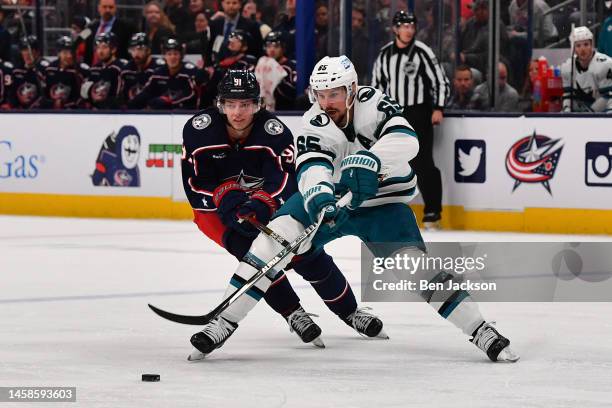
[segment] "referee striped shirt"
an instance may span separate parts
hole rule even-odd
[[[372,78],[372,85],[393,98],[403,106],[410,106],[430,103],[436,109],[443,109],[451,91],[449,81],[432,50],[422,42],[415,40],[412,44],[404,48],[398,48],[393,40],[382,48],[374,64]]]

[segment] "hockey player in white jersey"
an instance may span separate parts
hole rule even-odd
[[[572,46],[573,54],[561,67],[564,91],[563,98],[563,112],[599,112],[612,113],[612,58],[595,50],[594,46],[593,33],[586,27],[582,26],[574,28],[570,36],[570,42]]]
[[[321,226],[312,240],[299,249],[300,253],[314,250],[337,238],[347,235],[357,236],[378,256],[390,256],[398,249],[410,249],[426,250],[413,213],[407,204],[417,193],[416,178],[408,163],[417,154],[419,146],[415,132],[401,113],[401,107],[387,95],[371,87],[357,85],[357,75],[351,61],[345,56],[331,58],[327,56],[317,63],[310,78],[312,107],[303,117],[303,132],[294,138],[298,152],[296,160],[299,192],[295,194],[283,205],[269,225],[271,229],[289,241],[294,239],[319,218],[322,211],[326,222]],[[427,301],[444,317],[470,336],[470,341],[485,352],[492,361],[517,361],[518,357],[509,347],[509,340],[501,335],[480,313],[477,305],[465,291],[441,291],[428,292]],[[236,326],[257,303],[253,298],[242,296],[228,307],[221,315],[193,337],[192,342],[196,348],[210,352],[222,345],[233,332],[232,327],[218,321],[227,321]],[[277,242],[261,235],[254,241],[247,256],[263,264],[280,252],[282,246]],[[246,262],[241,262],[235,273],[246,281],[257,271]],[[440,272],[431,278],[431,283],[447,282],[455,278],[452,274]],[[351,203],[345,208],[337,207],[337,198],[348,192],[352,194]],[[255,286],[265,292],[271,281],[265,277]],[[372,243],[401,243],[391,251],[390,244],[382,249]],[[230,285],[225,296],[231,295],[236,288]],[[290,261],[276,265],[279,269]]]

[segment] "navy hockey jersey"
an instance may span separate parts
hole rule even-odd
[[[224,118],[215,108],[207,108],[194,116],[184,125],[183,134],[182,175],[185,192],[193,209],[203,211],[215,211],[215,206],[212,197],[214,189],[226,181],[235,180],[248,192],[262,189],[275,198],[279,207],[297,190],[294,167],[295,159],[292,133],[274,114],[264,110],[256,114],[251,134],[241,143],[232,144],[229,139]]]
[[[23,64],[16,67],[13,71],[13,83],[10,91],[9,102],[13,108],[24,109],[36,108],[40,107],[41,100],[43,95],[43,89],[45,82],[44,72],[50,64],[46,59],[41,59],[32,66],[27,67]]]
[[[13,80],[12,79],[12,72],[14,67],[11,63],[7,61],[3,62],[0,58],[0,105],[8,104],[8,99]]]
[[[149,64],[144,69],[140,70],[133,60],[129,61],[128,63],[124,68],[121,74],[122,90],[122,100],[126,103],[139,93],[140,93],[156,69],[165,65],[165,63],[163,59],[152,58]]]
[[[167,65],[156,69],[140,93],[127,103],[129,108],[143,108],[147,106],[153,109],[193,109],[197,108],[199,99],[199,87],[203,80],[203,73],[194,65],[188,62],[184,62],[181,68],[175,75],[171,76]]]
[[[80,90],[83,83],[89,74],[89,66],[83,63],[66,68],[60,68],[59,59],[51,63],[45,70],[45,79],[46,83],[43,107],[48,108],[60,109],[76,107],[80,99]]]
[[[90,72],[86,82],[82,85],[81,95],[85,103],[85,107],[92,107],[98,109],[118,109],[120,104],[119,100],[121,89],[121,83],[120,76],[128,60],[120,59],[116,59],[108,64],[100,62],[90,68]]]

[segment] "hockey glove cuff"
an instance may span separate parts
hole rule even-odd
[[[329,231],[332,232],[338,229],[348,218],[348,214],[344,209],[337,207],[333,186],[324,182],[316,185],[307,190],[303,195],[305,209],[309,216],[311,223],[316,222],[321,211],[325,211],[324,219],[324,223],[328,224]]]
[[[236,227],[237,223],[236,213],[239,207],[248,201],[249,197],[239,184],[234,181],[229,181],[218,186],[213,192],[213,201],[217,209],[217,213],[225,226],[232,228]]]
[[[350,190],[353,196],[350,204],[347,208],[354,209],[358,207],[366,200],[375,196],[378,191],[378,173],[381,167],[380,159],[375,155],[368,151],[363,150],[346,157],[341,161],[341,177],[339,183],[340,190]]]
[[[254,218],[259,222],[266,225],[277,210],[277,202],[272,196],[263,190],[259,190],[252,194],[249,200],[240,207],[237,212],[237,218],[242,219]]]

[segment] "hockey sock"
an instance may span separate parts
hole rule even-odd
[[[345,277],[333,261],[332,257],[323,251],[322,252],[293,258],[292,265],[295,271],[309,282],[330,310],[341,318],[345,318],[355,311],[357,307],[357,302],[353,292]]]
[[[291,285],[285,273],[281,272],[274,280],[265,294],[264,299],[271,308],[284,317],[288,316],[298,308],[300,304],[300,300]]]
[[[263,297],[270,286],[272,281],[268,276],[264,276],[251,288],[224,311],[221,313],[221,317],[232,322],[237,323],[244,319],[250,310],[254,308],[260,299]],[[241,262],[238,268],[232,277],[224,295],[224,299],[232,295],[236,290],[241,288],[256,272],[256,269],[246,263]]]
[[[422,296],[441,316],[451,322],[469,336],[485,321],[479,310],[478,304],[471,299],[469,292],[462,290],[445,290],[430,290],[423,292]],[[447,282],[459,278],[449,273],[442,271],[429,280],[429,283],[444,283],[445,287]]]

